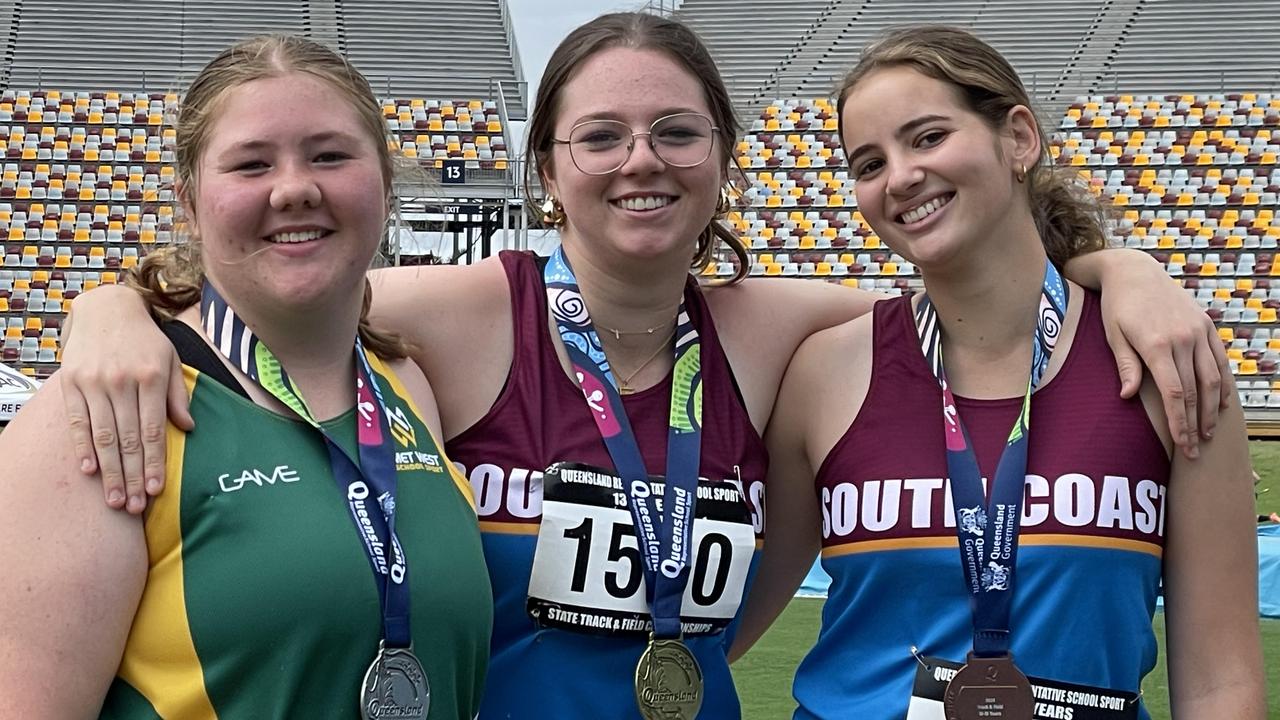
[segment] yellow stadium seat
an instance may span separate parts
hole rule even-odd
[[[1258,373],[1257,360],[1246,360],[1241,361],[1238,366],[1238,375],[1255,375]]]
[[[1232,327],[1220,327],[1218,330],[1219,338],[1225,343],[1231,343],[1234,339],[1234,333]]]
[[[1277,320],[1277,311],[1273,308],[1262,308],[1259,312],[1259,323],[1275,323]]]

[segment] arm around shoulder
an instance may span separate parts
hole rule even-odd
[[[373,302],[370,318],[375,327],[396,332],[410,344],[410,357],[433,383],[445,437],[452,437],[479,419],[495,400],[511,366],[514,349],[511,296],[502,262],[497,256],[470,266],[441,266],[389,268],[372,272]]]
[[[1194,720],[1229,717],[1244,720],[1261,720],[1266,715],[1258,614],[1256,530],[1252,479],[1243,414],[1238,402],[1233,402],[1221,412],[1214,440],[1201,444],[1201,458],[1191,461],[1178,452],[1173,455],[1167,506],[1164,576],[1170,699],[1174,718]],[[1158,394],[1149,384],[1143,390],[1144,401],[1155,423],[1163,423]]]
[[[60,378],[53,376],[0,437],[0,542],[0,566],[6,570],[0,585],[0,717],[95,718],[119,663],[146,578],[148,556],[140,518],[113,511],[102,503],[98,484],[81,476],[71,440],[67,437]]]

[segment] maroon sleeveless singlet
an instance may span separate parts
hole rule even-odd
[[[495,620],[489,678],[481,718],[638,717],[632,690],[635,663],[645,643],[637,638],[591,636],[536,626],[526,612],[525,603],[541,514],[542,471],[555,462],[575,461],[612,469],[612,462],[580,390],[563,370],[553,346],[541,266],[532,253],[505,251],[499,254],[509,282],[514,324],[514,357],[506,385],[486,416],[447,443],[447,453],[469,479],[473,487],[495,599]],[[703,478],[740,480],[758,539],[763,535],[763,491],[767,452],[745,409],[697,281],[691,276],[685,291],[686,304],[702,337],[703,429],[700,473]],[[645,463],[651,474],[665,474],[671,375],[656,386],[622,398]],[[728,633],[688,638],[706,678],[706,700],[701,718],[736,718],[738,705],[724,655]],[[566,668],[592,669],[591,677],[565,677]]]

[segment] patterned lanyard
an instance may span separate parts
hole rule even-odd
[[[406,648],[411,646],[408,568],[395,529],[395,501],[397,477],[387,411],[382,393],[358,336],[354,343],[357,362],[355,379],[358,415],[358,457],[351,457],[324,426],[317,421],[279,361],[234,312],[210,281],[204,282],[200,314],[207,335],[220,352],[254,382],[323,435],[329,455],[334,478],[347,503],[350,515],[362,542],[378,588],[383,611],[383,639],[388,648]]]
[[[988,505],[975,453],[960,417],[944,371],[940,327],[936,308],[925,294],[914,312],[921,348],[942,390],[947,463],[955,509],[957,533],[966,583],[973,600],[974,654],[979,657],[1007,656],[1010,646],[1010,620],[1021,510],[1025,484],[1031,396],[1047,367],[1063,325],[1069,290],[1054,265],[1047,259],[1033,349],[1031,372],[1022,405],[997,466]]]
[[[702,426],[701,365],[699,336],[682,297],[678,313],[672,388],[670,402],[666,478],[662,506],[665,517],[659,517],[648,483],[648,475],[613,374],[578,287],[578,283],[562,248],[558,248],[544,268],[544,281],[549,305],[581,390],[616,469],[627,488],[630,510],[643,553],[647,595],[656,639],[680,637],[680,612],[688,571],[700,457]]]

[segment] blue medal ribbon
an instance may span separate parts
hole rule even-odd
[[[943,368],[941,328],[935,306],[925,294],[914,312],[922,350],[942,390],[946,456],[964,576],[971,598],[974,631],[973,650],[977,657],[998,657],[1008,655],[1010,647],[1010,621],[1022,505],[1025,489],[1031,396],[1043,376],[1063,326],[1068,300],[1068,289],[1056,267],[1046,259],[1031,370],[1022,405],[999,460],[988,502],[975,452],[959,414]]]
[[[295,414],[323,435],[330,458],[334,479],[344,497],[374,575],[382,607],[384,644],[392,649],[411,647],[409,578],[407,565],[395,530],[397,478],[388,414],[382,393],[358,335],[353,342],[356,362],[357,457],[352,457],[316,419],[279,361],[242,321],[208,279],[202,289],[201,316],[206,333],[219,352],[267,392],[290,408]]]
[[[543,271],[548,303],[577,380],[604,443],[628,493],[628,503],[644,560],[647,600],[654,626],[654,637],[662,640],[681,636],[680,612],[684,591],[688,581],[690,551],[700,461],[702,417],[700,340],[683,298],[679,307],[675,340],[675,357],[668,424],[667,466],[661,516],[658,512],[648,482],[648,475],[613,374],[587,310],[572,269],[561,248],[556,249]]]

